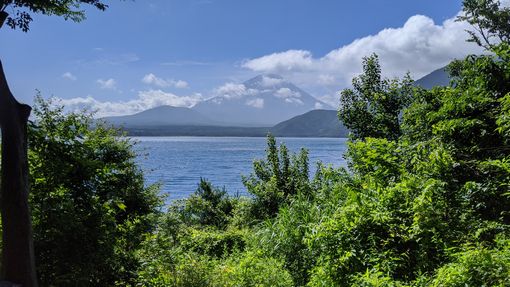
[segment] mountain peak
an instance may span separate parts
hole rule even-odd
[[[317,108],[327,108],[327,105],[323,103],[285,79],[281,76],[274,74],[262,74],[246,81],[242,84],[232,84],[221,91],[219,95],[197,104],[192,108],[203,114],[222,122],[233,123],[237,125],[257,125],[270,126],[281,121]]]
[[[244,84],[247,88],[262,89],[273,88],[278,87],[284,85],[291,85],[291,83],[285,80],[282,76],[275,74],[262,74],[244,82]]]

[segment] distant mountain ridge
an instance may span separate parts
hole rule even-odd
[[[103,119],[118,127],[122,127],[131,135],[164,136],[265,136],[269,132],[277,136],[292,137],[344,137],[348,136],[348,131],[338,119],[336,110],[326,110],[320,108],[327,105],[316,99],[296,86],[277,75],[260,75],[239,85],[234,85],[224,91],[217,96],[198,104],[192,108],[161,106],[128,116],[108,117]],[[415,81],[415,85],[429,89],[435,86],[444,86],[449,84],[450,77],[443,67]]]
[[[177,125],[202,125],[206,124],[211,125],[215,125],[214,121],[198,112],[189,108],[182,107],[160,106],[155,108],[149,109],[132,115],[124,116],[106,117],[104,120],[116,126],[134,127],[145,126],[154,126]]]
[[[451,79],[447,71],[445,66],[434,71],[415,81],[414,84],[423,88],[427,89],[431,89],[436,86],[448,86],[450,82]]]
[[[346,137],[349,132],[345,126],[340,121],[336,111],[330,110],[314,110],[301,115],[297,116],[276,125],[271,129],[271,133],[278,136],[287,137]]]
[[[229,136],[252,137],[265,137],[269,133],[279,137],[348,137],[348,131],[340,122],[337,116],[337,112],[332,110],[314,110],[301,115],[297,116],[271,127],[246,127],[224,126],[192,125],[194,126],[177,125],[155,126],[128,126],[123,129],[131,136]]]

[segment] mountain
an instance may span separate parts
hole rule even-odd
[[[222,126],[196,125],[149,125],[145,126],[139,125],[123,125],[124,129],[132,136],[224,136],[255,137],[265,137],[269,133],[279,137],[347,137],[349,131],[339,122],[336,111],[330,110],[314,110],[282,122],[272,127],[256,127]]]
[[[327,104],[323,103],[280,76],[271,74],[267,75],[260,75],[247,81],[242,84],[237,85],[233,84],[228,85],[218,90],[218,95],[210,99],[201,102],[196,105],[192,109],[198,112],[226,125],[245,126],[271,126],[277,123],[312,110],[322,108],[330,108]]]
[[[189,125],[193,126],[198,125],[212,125],[216,124],[214,121],[196,111],[189,108],[166,106],[160,106],[155,108],[149,109],[136,114],[125,116],[107,117],[102,119],[116,126],[135,127],[161,126],[165,126],[169,125],[173,126],[180,125]]]
[[[445,67],[438,69],[423,77],[413,83],[417,86],[420,86],[426,89],[430,89],[436,86],[448,86],[450,81],[450,79],[449,74],[445,71],[446,67]]]
[[[218,96],[202,102],[191,108],[162,106],[147,110],[133,115],[103,118],[108,122],[116,126],[124,127],[130,135],[167,136],[265,136],[269,131],[277,136],[288,137],[344,137],[348,135],[348,131],[339,121],[335,110],[316,109],[329,106],[277,75],[260,75],[239,85],[231,84],[220,91]],[[437,85],[449,85],[449,77],[443,67],[415,81],[415,85],[431,88]]]
[[[345,137],[348,135],[348,131],[341,123],[338,118],[336,110],[314,110],[301,115],[297,116],[276,125],[270,130],[275,136],[288,137]]]

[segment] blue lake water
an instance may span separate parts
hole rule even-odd
[[[147,183],[160,183],[162,193],[167,194],[167,201],[186,197],[195,191],[200,178],[204,178],[210,181],[216,186],[225,187],[230,194],[246,194],[246,190],[242,183],[241,175],[248,175],[252,172],[252,160],[265,158],[266,138],[230,137],[132,137],[139,143],[135,146],[138,153],[137,161],[144,171]],[[315,163],[319,161],[337,167],[346,165],[343,155],[346,149],[346,139],[336,138],[277,138],[277,144],[284,143],[293,152],[297,152],[302,148],[309,149],[310,169],[315,171]]]

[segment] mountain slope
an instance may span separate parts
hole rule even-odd
[[[230,125],[241,126],[271,126],[279,122],[315,109],[322,108],[330,108],[327,104],[323,103],[301,89],[277,75],[260,75],[239,85],[232,84],[219,91],[219,95],[208,100],[198,103],[193,109],[219,122]]]
[[[338,118],[336,111],[330,110],[314,110],[292,118],[286,121],[280,123],[274,126],[271,131],[275,136],[288,137],[347,137],[348,131],[341,123]]]
[[[422,87],[426,89],[430,89],[436,86],[448,86],[450,81],[450,78],[448,74],[445,69],[447,67],[443,67],[443,68],[438,69],[423,77],[413,83],[417,86],[418,86]]]
[[[135,127],[146,126],[144,127],[153,126],[161,126],[170,125],[174,126],[179,125],[213,125],[214,121],[194,110],[188,108],[167,106],[160,106],[136,114],[125,116],[107,117],[102,119],[116,126]]]
[[[175,124],[165,125],[149,124],[144,126],[139,124],[121,125],[130,136],[229,136],[252,137],[264,137],[269,133],[279,137],[348,137],[348,130],[342,125],[338,119],[336,111],[330,110],[314,110],[279,123],[272,127],[252,127],[197,125],[179,125]]]

